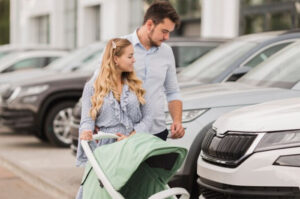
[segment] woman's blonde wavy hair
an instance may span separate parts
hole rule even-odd
[[[117,84],[116,65],[114,61],[114,56],[118,57],[122,56],[126,47],[132,45],[130,41],[126,39],[115,38],[110,40],[107,44],[103,57],[100,72],[93,85],[94,89],[94,93],[91,99],[92,105],[90,112],[90,116],[95,120],[104,100],[104,96],[105,98],[111,90],[116,100],[120,101],[120,95],[117,90]],[[145,98],[144,100],[145,91],[142,87],[142,81],[137,77],[135,72],[134,71],[130,72],[122,72],[122,82],[124,83],[126,82],[129,87],[129,89],[135,93],[138,99],[141,104],[145,104]]]

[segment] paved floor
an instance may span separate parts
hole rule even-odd
[[[8,169],[25,181],[42,191],[50,195],[55,198],[66,199],[73,199],[75,196],[81,180],[83,169],[75,167],[75,158],[71,153],[70,149],[66,148],[56,148],[47,143],[44,143],[40,141],[33,136],[25,134],[6,133],[0,130],[0,166]],[[1,196],[0,198],[7,198]]]
[[[54,199],[54,197],[52,197],[45,193],[35,188],[27,183],[19,177],[14,174],[10,171],[2,167],[0,167],[0,198],[7,199],[25,199],[24,195],[27,198],[34,199],[42,199],[40,198],[47,199]]]

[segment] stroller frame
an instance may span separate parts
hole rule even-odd
[[[81,144],[86,155],[88,159],[98,178],[101,182],[108,193],[113,199],[125,199],[119,192],[115,190],[98,164],[90,147],[87,140],[81,140]],[[190,196],[188,192],[183,188],[171,188],[168,186],[166,186],[167,189],[163,191],[157,193],[148,198],[151,199],[164,199],[170,197],[174,198],[172,199],[177,199],[175,195],[181,195],[179,199],[189,199]],[[118,137],[117,135],[108,133],[104,133],[100,131],[97,134],[93,135],[93,140],[98,140],[108,138],[113,138],[117,139]]]

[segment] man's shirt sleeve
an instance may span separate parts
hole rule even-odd
[[[181,98],[179,86],[177,80],[176,72],[175,59],[171,47],[170,50],[170,54],[169,52],[170,60],[170,64],[167,71],[165,80],[164,84],[165,92],[167,99],[168,102],[175,100],[181,100]]]

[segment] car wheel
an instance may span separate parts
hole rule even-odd
[[[39,132],[35,130],[36,131],[32,131],[34,136],[39,139],[39,140],[43,142],[47,142],[48,140],[48,139],[44,134],[40,134]]]
[[[65,101],[53,106],[47,114],[44,126],[45,133],[49,141],[56,146],[63,147],[69,147],[72,141],[70,133],[70,125],[72,113],[72,109],[75,105],[76,102],[70,101]]]

